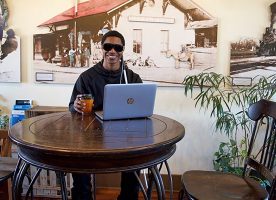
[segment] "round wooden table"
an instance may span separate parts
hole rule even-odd
[[[21,192],[22,182],[27,170],[30,165],[59,172],[91,173],[95,174],[100,173],[108,173],[124,171],[134,171],[140,169],[148,168],[152,173],[154,182],[157,187],[159,199],[165,199],[164,193],[164,188],[161,176],[156,166],[161,163],[165,162],[169,176],[171,177],[168,165],[166,161],[173,155],[176,149],[176,143],[184,137],[185,130],[183,125],[172,119],[158,115],[154,115],[149,118],[122,120],[102,121],[93,115],[83,116],[81,114],[68,112],[60,112],[62,113],[49,114],[31,118],[22,121],[13,126],[10,130],[9,135],[12,141],[18,145],[19,162],[23,162],[20,168],[16,169],[16,176],[14,182],[13,189],[14,199],[21,199]],[[151,191],[146,193],[143,187],[142,189],[145,199],[150,199],[150,195]],[[62,199],[67,199],[65,192]]]

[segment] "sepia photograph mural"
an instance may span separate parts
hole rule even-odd
[[[53,83],[74,84],[80,73],[102,60],[101,40],[104,34],[110,30],[116,30],[124,35],[126,43],[124,54],[124,62],[132,70],[140,75],[144,82],[155,82],[161,85],[171,86],[176,85],[180,85],[186,75],[190,75],[197,74],[208,68],[212,67],[211,71],[216,71],[217,49],[217,30],[218,24],[216,19],[189,0],[90,0],[80,3],[76,0],[74,6],[67,10],[61,10],[60,14],[38,25],[40,28],[48,27],[50,32],[43,34],[34,34],[34,47],[33,64],[35,76],[35,81],[41,83]]]
[[[237,77],[240,79],[245,81],[244,85],[248,85],[248,80],[260,75],[267,77],[271,75],[276,73],[276,30],[274,26],[276,22],[276,2],[271,4],[270,8],[271,12],[271,17],[270,26],[266,28],[262,39],[250,38],[244,37],[239,41],[232,41],[231,44],[230,74],[233,77]],[[254,80],[256,81],[259,79],[257,78]]]
[[[0,1],[0,82],[21,82],[20,51],[20,37],[16,36],[13,30],[8,28],[7,20],[9,16],[9,9],[7,4],[5,0],[1,0],[3,1]]]

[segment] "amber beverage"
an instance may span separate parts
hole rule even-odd
[[[86,107],[83,111],[83,115],[89,115],[91,114],[94,100],[91,94],[83,94],[81,98],[80,96],[80,101],[86,104]]]

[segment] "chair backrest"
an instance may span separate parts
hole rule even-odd
[[[276,143],[276,102],[265,100],[260,100],[250,106],[248,112],[249,118],[255,121],[253,130],[248,150],[247,156],[243,173],[244,177],[248,166],[252,167],[262,175],[270,182],[271,186],[270,197],[274,196],[275,186],[275,182],[276,180],[275,175],[272,171],[275,165]],[[253,158],[251,154],[260,126],[265,126],[265,131],[264,140],[260,151],[260,155],[258,160]]]
[[[0,147],[1,147],[0,149],[1,157],[11,157],[11,151],[12,143],[8,136],[8,130],[1,130],[0,128]]]

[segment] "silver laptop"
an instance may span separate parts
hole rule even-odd
[[[103,111],[95,112],[96,116],[103,120],[124,119],[135,118],[148,117],[152,116],[154,108],[155,98],[156,94],[157,84],[153,83],[142,83],[136,84],[107,84],[104,89]]]

